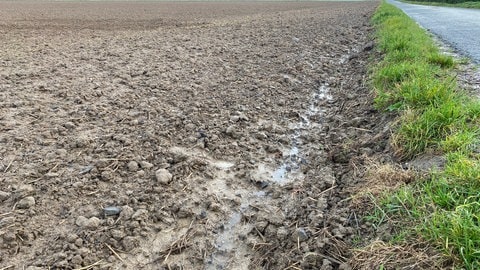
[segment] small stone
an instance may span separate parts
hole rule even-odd
[[[77,238],[74,243],[77,247],[82,247],[83,245],[83,240],[81,238]]]
[[[304,228],[300,227],[301,228],[297,228],[294,234],[294,240],[297,241],[297,240],[301,242],[305,241],[309,238],[307,233]]]
[[[176,147],[172,147],[169,151],[170,154],[173,159],[173,162],[174,164],[179,163],[185,161],[189,158],[188,154],[181,148]],[[163,168],[161,164],[159,168]]]
[[[139,164],[135,161],[130,161],[127,165],[128,170],[132,172],[134,172],[138,171],[139,167]]]
[[[71,259],[71,263],[74,265],[81,265],[81,264],[83,260],[81,256],[77,254],[78,255],[76,255]]]
[[[76,182],[72,184],[72,187],[76,189],[81,188],[84,186],[84,183],[83,183],[79,181],[80,182]]]
[[[155,172],[156,180],[162,184],[168,184],[173,178],[173,176],[168,170],[164,169],[159,169]]]
[[[64,250],[69,250],[74,251],[78,249],[78,247],[74,244],[66,244],[63,246]]]
[[[79,216],[79,218],[78,216],[75,222],[76,225],[80,227],[85,227],[88,222],[88,219],[87,218],[83,216]]]
[[[152,168],[154,166],[153,164],[146,161],[140,161],[140,164],[141,168],[148,169]]]
[[[12,194],[7,192],[1,191],[0,192],[0,202],[7,200],[11,195]]]
[[[90,217],[92,218],[88,219],[88,223],[87,223],[86,227],[90,229],[94,229],[98,228],[101,224],[101,220],[99,218],[95,217]]]
[[[195,143],[197,141],[197,137],[193,136],[190,136],[187,138],[188,142],[193,143]]]
[[[121,210],[119,207],[111,206],[107,207],[106,206],[103,210],[105,216],[111,216],[120,214]]]
[[[65,122],[63,126],[68,129],[73,129],[77,126],[72,122]]]
[[[72,233],[68,234],[66,237],[66,241],[70,243],[74,243],[78,237],[76,234]]]
[[[240,117],[235,115],[236,116],[231,116],[230,119],[231,122],[238,122],[240,119]]]
[[[20,200],[17,204],[17,208],[22,209],[27,209],[33,207],[35,205],[35,201],[34,197],[30,196],[29,196]]]

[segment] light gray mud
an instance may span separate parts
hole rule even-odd
[[[350,188],[362,182],[362,156],[387,151],[382,122],[372,108],[369,92],[365,85],[367,60],[371,49],[369,20],[377,2],[245,3],[52,3],[0,2],[0,145],[0,266],[18,269],[71,269],[90,266],[94,269],[324,269],[347,268],[348,246],[363,228],[348,201]]]

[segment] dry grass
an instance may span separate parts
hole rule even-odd
[[[400,269],[404,270],[411,269],[448,269],[449,262],[442,255],[430,248],[428,244],[419,241],[419,242],[412,244],[406,244],[398,245],[386,243],[378,240],[373,242],[369,245],[361,249],[354,250],[353,256],[349,262],[353,269],[363,270],[378,269]]]
[[[349,192],[353,195],[351,199],[351,206],[356,209],[364,209],[370,207],[372,203],[369,203],[372,197],[379,198],[386,194],[390,193],[409,183],[415,181],[417,174],[411,170],[405,170],[398,164],[387,163],[383,164],[376,160],[370,159],[366,159],[365,162],[366,172],[364,177],[365,181],[363,185],[356,186]]]

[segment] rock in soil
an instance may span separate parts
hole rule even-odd
[[[11,195],[11,193],[2,191],[0,191],[0,202],[7,200]]]
[[[34,197],[30,196],[24,198],[19,201],[18,202],[16,206],[20,209],[27,209],[33,207],[35,205],[35,201]]]
[[[173,179],[173,175],[166,169],[158,169],[155,173],[156,180],[160,183],[163,184],[167,184]]]

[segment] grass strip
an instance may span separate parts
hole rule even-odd
[[[372,19],[377,31],[377,44],[384,58],[374,66],[371,73],[373,87],[376,94],[375,103],[377,108],[398,113],[399,119],[392,138],[392,145],[401,159],[408,160],[427,152],[444,155],[447,161],[444,170],[432,173],[428,176],[400,189],[375,199],[376,208],[368,218],[378,225],[389,220],[401,233],[391,239],[398,242],[399,237],[405,239],[426,239],[440,249],[458,267],[468,269],[480,269],[480,102],[467,96],[458,86],[453,75],[456,63],[452,57],[441,54],[428,34],[406,15],[395,7],[383,2]]]

